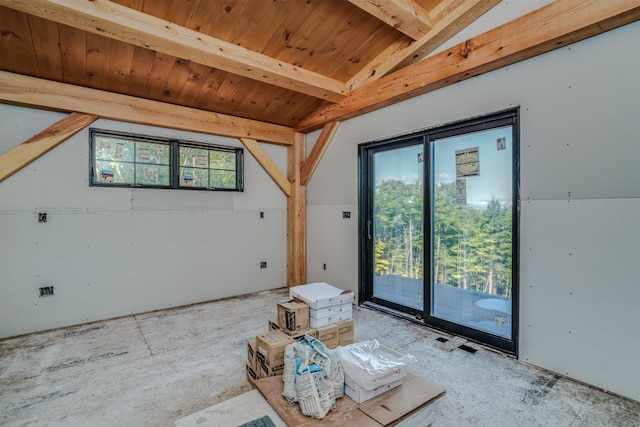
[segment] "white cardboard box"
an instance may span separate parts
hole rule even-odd
[[[357,364],[344,359],[342,353],[349,353],[350,346],[346,346],[339,351],[339,355],[342,361],[344,372],[344,380],[345,384],[354,390],[366,390],[370,391],[375,390],[387,384],[393,384],[402,379],[408,374],[408,365],[387,366],[381,369],[376,369],[377,372],[366,375],[362,365],[372,364],[365,356],[361,355]],[[372,354],[376,358],[381,358],[381,360],[393,361],[402,358],[402,354],[383,345],[379,345]],[[357,377],[362,370],[362,375],[356,383],[355,377]],[[352,346],[360,346],[358,342]],[[353,378],[349,373],[354,374]]]
[[[316,310],[328,307],[347,303],[352,304],[354,299],[354,294],[350,291],[346,291],[323,282],[319,282],[309,284],[291,287],[290,290],[290,296],[301,300],[307,303],[311,309]]]
[[[309,322],[311,328],[318,328],[349,319],[353,316],[351,312],[347,313],[343,312],[341,313],[336,313],[327,317],[318,318],[314,318],[310,317]]]
[[[392,383],[380,386],[372,390],[366,390],[359,387],[356,383],[351,382],[352,385],[355,385],[355,388],[350,387],[345,381],[344,389],[344,393],[357,403],[361,403],[371,399],[385,392],[403,384],[404,378],[400,378]],[[345,378],[346,381],[346,375]]]
[[[340,313],[348,314],[351,318],[352,314],[352,303],[344,303],[346,304],[341,304],[327,307],[319,309],[310,309],[309,314],[310,318],[318,319],[326,317],[338,315]]]

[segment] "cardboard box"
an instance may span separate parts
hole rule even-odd
[[[335,323],[339,329],[339,345],[343,346],[354,343],[354,328],[355,324],[353,319],[343,321]]]
[[[329,324],[331,325],[324,326],[317,329],[316,338],[324,344],[327,348],[331,349],[335,349],[339,344],[339,327],[335,324]]]
[[[247,351],[247,362],[251,368],[255,371],[256,371],[257,366],[256,345],[256,340],[251,338],[248,342]]]
[[[390,366],[386,368],[378,369],[373,373],[361,377],[357,380],[348,375],[345,368],[344,383],[352,389],[359,389],[372,391],[386,384],[394,383],[408,375],[408,368],[405,364],[400,366]],[[375,351],[376,355],[391,361],[396,361],[402,358],[402,354],[381,344]],[[355,368],[359,367],[356,364]]]
[[[377,387],[373,390],[365,390],[361,388],[356,384],[352,383],[355,387],[354,389],[345,383],[344,389],[344,393],[352,399],[357,403],[361,403],[369,400],[379,395],[403,384],[403,378],[402,378],[392,383],[384,385]]]
[[[282,332],[283,331],[270,331],[256,336],[256,349],[257,363],[261,363],[270,366],[282,365],[284,362],[284,352],[286,345],[293,343],[293,339]]]
[[[352,303],[346,303],[317,309],[309,309],[309,317],[317,319],[327,317],[341,313],[348,314],[351,318],[352,314]]]
[[[348,425],[363,427],[375,427],[396,425],[400,421],[412,416],[430,412],[431,404],[445,394],[445,390],[419,377],[413,375],[405,377],[403,384],[369,400],[359,404],[355,403],[349,396],[336,400],[336,408],[330,411],[324,419],[317,420],[304,416],[300,410],[292,405],[282,397],[282,378],[278,376],[255,380],[255,386],[289,427],[300,427],[341,426],[345,425],[345,420],[349,420]],[[427,423],[414,425],[429,425]]]
[[[319,328],[333,323],[337,323],[341,321],[347,320],[351,318],[351,313],[341,312],[343,313],[337,313],[334,315],[317,319],[315,318],[310,318],[309,320],[312,328]]]
[[[281,328],[278,323],[278,319],[276,318],[274,319],[269,319],[268,324],[268,331],[279,330],[281,330]]]
[[[307,334],[312,337],[316,338],[317,331],[313,328],[312,328],[297,332],[281,330],[284,333],[290,337],[294,340],[298,341],[302,339]]]
[[[247,362],[246,367],[246,372],[247,380],[250,384],[255,385],[254,381],[258,378],[257,374],[254,368],[252,368]]]
[[[283,375],[284,365],[285,364],[281,364],[273,366],[263,363],[259,363],[259,370],[256,375],[260,378],[265,378],[279,375]]]
[[[310,309],[316,310],[331,306],[349,303],[352,304],[354,299],[353,292],[340,289],[323,282],[309,284],[296,286],[290,288],[290,296],[301,300],[308,304]]]
[[[353,344],[355,341],[353,337],[353,336],[350,338],[341,338],[339,344],[339,346],[345,346],[351,344]]]
[[[278,319],[278,324],[282,330],[297,332],[305,330],[309,328],[309,307],[305,302],[297,301],[290,299],[290,300],[279,302],[277,305]]]

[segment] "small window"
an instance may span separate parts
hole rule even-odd
[[[227,147],[191,142],[163,139],[91,129],[90,133],[91,155],[91,186],[142,187],[242,191],[242,160],[243,152],[241,148]]]
[[[211,149],[200,146],[193,146],[182,144],[179,147],[180,171],[179,187],[189,187],[213,189],[235,189],[237,184],[236,174],[237,164],[236,153],[233,151],[223,151],[219,149]]]

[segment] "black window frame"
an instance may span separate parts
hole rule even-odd
[[[89,185],[93,187],[126,188],[170,189],[181,190],[220,191],[244,192],[244,152],[243,148],[161,137],[93,128],[89,128]],[[139,143],[166,145],[168,152],[168,163],[143,162],[137,159],[137,153],[133,152],[133,160],[126,160],[102,159],[96,158],[96,137],[101,137],[126,140],[128,144],[133,141],[135,147]],[[207,167],[201,167],[193,166],[188,169],[199,169],[207,171],[207,186],[181,184],[181,171],[184,166],[180,164],[180,154],[181,148],[203,150],[208,151]],[[107,161],[133,165],[134,183],[122,183],[101,181],[97,173],[98,167],[96,162]],[[157,184],[141,183],[137,178],[137,166],[146,164],[168,167],[169,184]],[[235,171],[235,184],[233,188],[211,186],[209,174],[212,170]],[[226,169],[212,168],[210,162],[211,152],[231,153],[235,155],[235,163],[233,168]]]

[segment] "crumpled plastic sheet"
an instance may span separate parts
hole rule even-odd
[[[382,348],[377,340],[374,339],[351,344],[343,347],[338,347],[336,351],[341,360],[344,373],[353,379],[355,383],[359,385],[366,390],[372,390],[377,387],[391,383],[405,376],[408,371],[408,367],[416,361],[415,357],[411,354],[399,356],[391,353]]]

